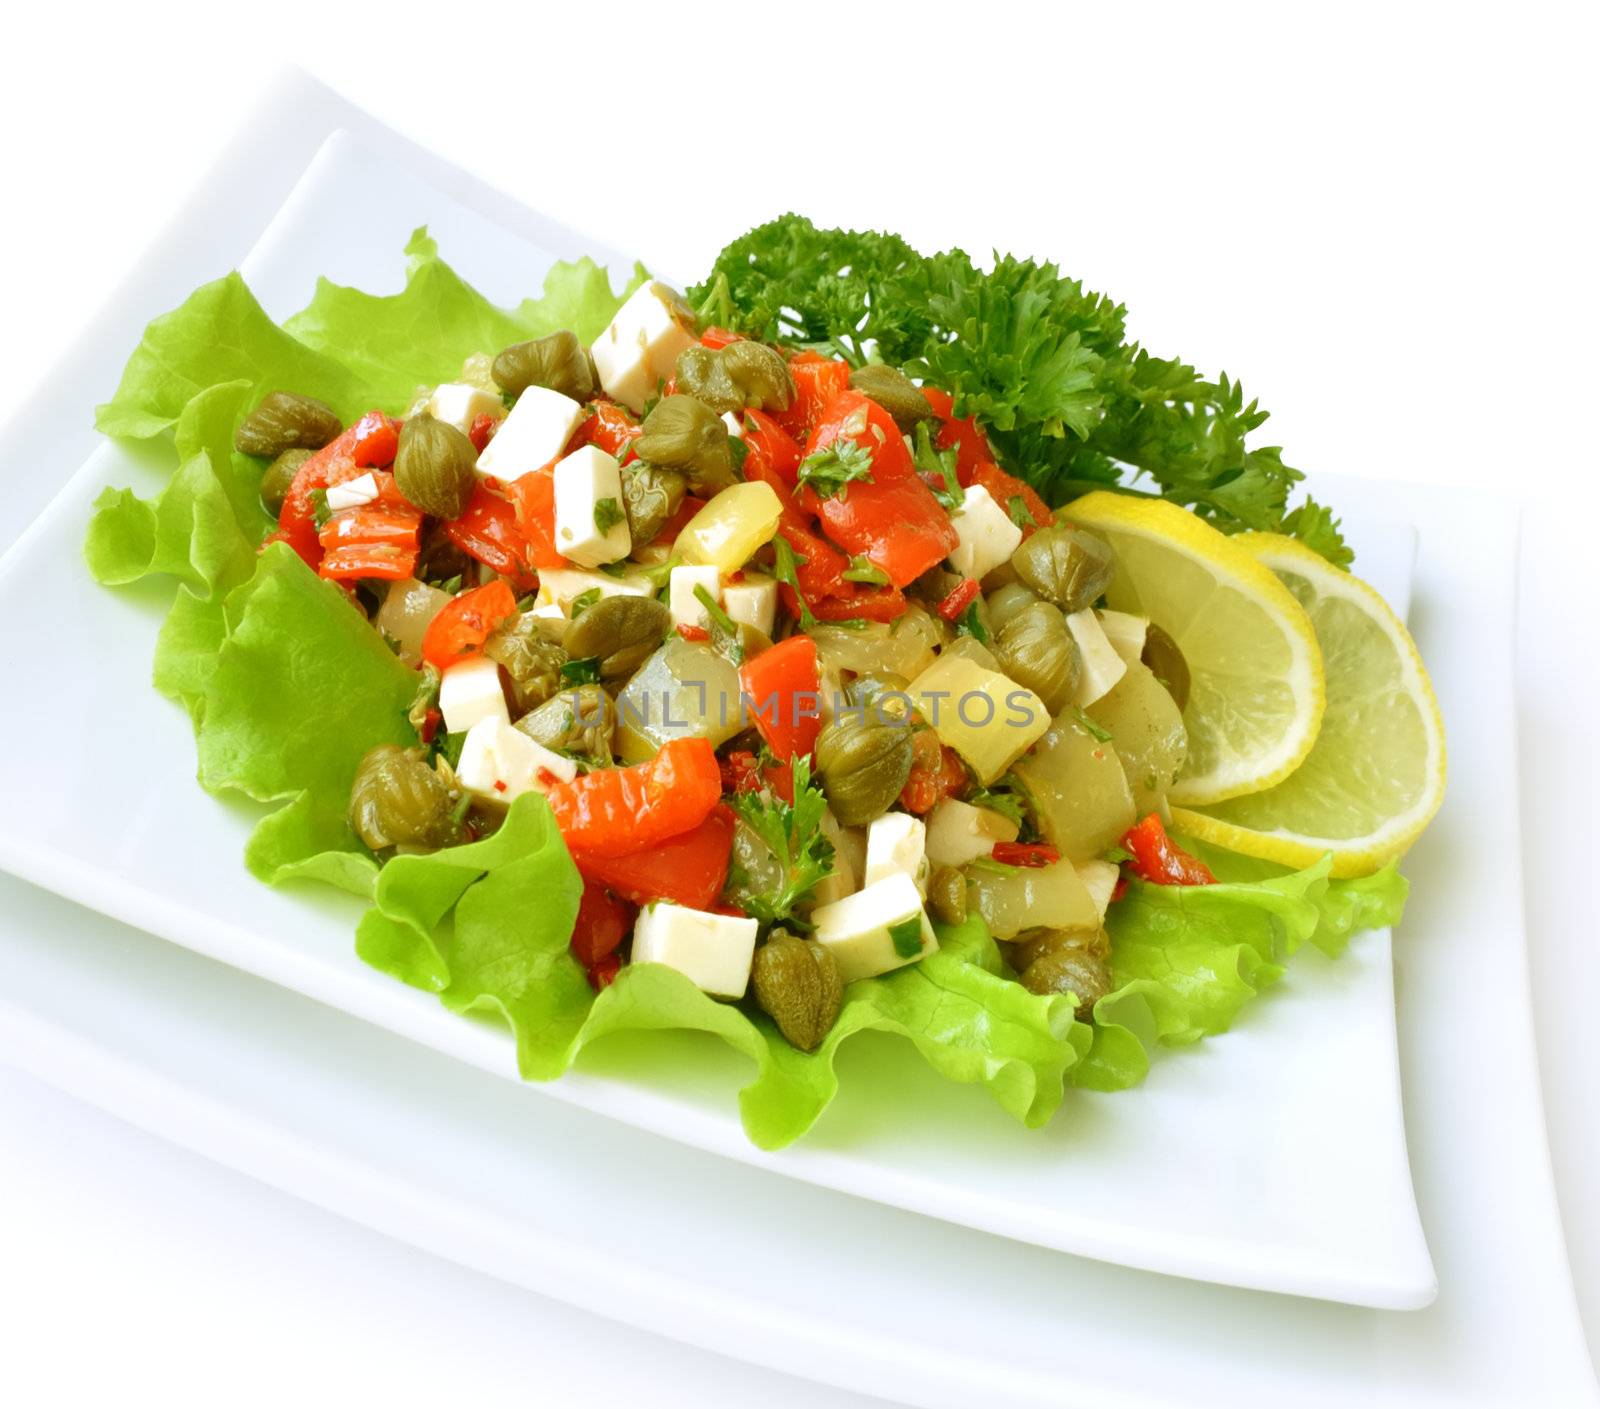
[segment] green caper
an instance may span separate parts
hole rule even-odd
[[[1013,554],[1011,562],[1022,582],[1069,614],[1091,606],[1109,587],[1114,576],[1115,562],[1111,549],[1102,541],[1083,531],[1064,524],[1055,524],[1039,530],[1022,543]]]
[[[868,672],[858,676],[848,686],[847,693],[851,702],[864,707],[869,717],[883,722],[910,724],[915,711],[910,694],[910,682],[902,674],[885,670]]]
[[[601,598],[583,612],[568,629],[564,643],[568,653],[573,659],[598,658],[601,678],[607,681],[624,680],[631,676],[660,645],[671,628],[671,615],[666,605],[651,597],[615,595]]]
[[[1091,1014],[1095,1003],[1111,990],[1111,976],[1105,959],[1082,949],[1063,947],[1042,956],[1029,965],[1021,974],[1021,982],[1029,991],[1041,995],[1069,992],[1078,998],[1077,1017],[1086,1021]]]
[[[435,848],[450,844],[454,834],[451,789],[442,776],[424,760],[421,750],[406,750],[390,743],[373,748],[360,762],[352,789],[348,820],[363,844],[375,851],[398,845]]]
[[[873,364],[854,370],[850,376],[850,385],[874,401],[889,413],[902,433],[911,434],[919,422],[933,418],[933,409],[916,385],[897,368],[884,364]]]
[[[1039,695],[1053,716],[1071,702],[1082,671],[1081,651],[1068,628],[1060,610],[1046,602],[1036,600],[1008,619],[1005,625],[989,642],[1002,672],[1017,683]]]
[[[563,690],[515,722],[515,727],[549,749],[572,754],[580,754],[605,763],[610,763],[616,722],[616,710],[613,700],[601,686],[592,683]]]
[[[776,930],[755,954],[751,976],[757,1003],[773,1019],[783,1036],[798,1050],[814,1052],[833,1027],[842,1006],[843,986],[837,963],[829,949],[814,940],[802,940],[782,929]]]
[[[680,471],[635,461],[621,471],[623,506],[628,520],[631,543],[642,546],[653,541],[681,506],[687,487],[685,476]]]
[[[275,518],[280,514],[283,502],[301,465],[311,457],[312,451],[302,448],[291,448],[278,455],[263,474],[260,484],[260,495],[263,505]]]
[[[865,825],[887,810],[907,783],[913,760],[913,730],[905,724],[880,720],[877,711],[870,708],[845,710],[820,733],[814,752],[822,787],[837,820],[844,826]]]
[[[1147,628],[1141,660],[1172,697],[1180,712],[1185,709],[1189,698],[1191,680],[1188,666],[1182,651],[1172,636],[1152,621]]]
[[[1087,953],[1093,957],[1104,959],[1109,955],[1110,944],[1108,932],[1102,927],[1096,931],[1059,929],[1042,927],[1021,931],[1006,947],[1008,958],[1014,968],[1020,973],[1045,956],[1061,949],[1073,949]]]
[[[712,408],[692,395],[674,395],[663,398],[643,421],[643,433],[635,441],[637,456],[651,464],[681,470],[694,493],[714,493],[734,482],[733,459],[727,427]]]
[[[959,924],[967,918],[967,891],[965,874],[957,868],[937,864],[932,868],[928,885],[928,907],[936,919],[948,924]]]
[[[527,387],[536,385],[553,390],[580,402],[586,402],[598,393],[599,385],[590,353],[571,331],[564,330],[545,337],[512,345],[501,351],[492,363],[492,375],[496,384],[513,396],[520,395]]]
[[[539,634],[537,621],[531,613],[522,613],[494,631],[484,642],[484,654],[502,666],[510,683],[514,706],[521,712],[530,711],[558,693],[562,689],[561,668],[568,660],[568,654],[561,646],[546,640]]]
[[[401,429],[394,467],[395,482],[402,495],[417,508],[442,519],[454,519],[464,511],[478,480],[475,469],[478,453],[470,439],[457,428],[424,412],[406,420]]]
[[[989,611],[989,618],[992,629],[997,632],[1002,631],[1010,620],[1031,604],[1040,600],[1038,594],[1019,582],[1014,582],[986,594]]]
[[[718,350],[695,345],[680,354],[674,367],[677,391],[695,397],[721,415],[750,407],[770,411],[787,411],[796,391],[785,360],[770,347],[755,341],[738,341]]]
[[[271,459],[290,449],[320,449],[338,436],[342,428],[338,415],[323,402],[291,392],[274,391],[267,394],[235,431],[234,445],[241,453]]]

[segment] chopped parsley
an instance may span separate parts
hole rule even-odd
[[[585,611],[601,599],[602,592],[599,586],[585,590],[572,599],[569,611],[570,619],[575,620]]]
[[[1016,793],[1005,787],[1003,783],[994,787],[980,789],[968,797],[967,801],[971,806],[983,808],[999,813],[1021,826],[1026,820],[1022,802]]]
[[[778,580],[791,588],[799,605],[799,627],[802,632],[812,631],[820,623],[812,612],[800,587],[798,576],[798,564],[805,560],[796,554],[792,546],[780,534],[773,539],[775,559],[773,574]]]
[[[913,915],[888,927],[888,933],[897,955],[902,958],[912,958],[919,954],[922,948],[922,921],[920,915]]]
[[[931,477],[939,482],[931,487],[936,498],[947,511],[953,513],[960,509],[964,501],[964,494],[956,475],[957,452],[954,446],[941,451],[934,446],[929,422],[925,420],[918,423],[915,431],[913,457],[916,469],[925,477]]]
[[[1021,495],[1011,495],[1007,501],[1007,510],[1014,525],[1020,529],[1026,530],[1034,525],[1034,519],[1025,501]]]
[[[560,667],[560,675],[563,683],[571,685],[580,685],[600,682],[600,657],[595,656],[569,660]]]
[[[743,467],[748,454],[749,448],[743,437],[730,433],[728,439],[733,471],[737,477],[743,479]]]
[[[825,795],[811,780],[809,761],[798,754],[792,762],[794,804],[790,805],[766,789],[732,796],[730,803],[771,852],[778,864],[780,880],[776,886],[763,892],[743,892],[736,899],[746,912],[768,926],[780,923],[803,927],[794,910],[832,870],[834,848],[819,827],[827,806]]]
[[[447,734],[441,733],[437,738],[437,756],[444,758],[453,770],[458,769],[466,735],[465,731]]]
[[[1102,743],[1111,742],[1114,736],[1111,732],[1105,729],[1080,708],[1074,708],[1074,716],[1079,725],[1097,741]]]
[[[957,623],[958,634],[971,636],[981,644],[987,644],[990,638],[990,634],[980,617],[978,600],[974,600],[960,617]]]
[[[314,522],[319,529],[325,526],[331,518],[333,512],[329,504],[327,493],[325,489],[314,489],[310,496]]]
[[[859,555],[852,557],[850,566],[841,575],[844,580],[880,586],[888,585],[890,581],[888,574]]]
[[[846,497],[849,484],[870,479],[872,470],[872,452],[850,438],[842,436],[803,459],[798,470],[798,481],[810,487],[822,498]]]
[[[593,520],[596,531],[603,535],[609,534],[612,528],[623,522],[626,516],[621,504],[615,497],[605,497],[596,501],[593,512]]]

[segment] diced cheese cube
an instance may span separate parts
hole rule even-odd
[[[938,949],[938,940],[922,907],[922,898],[909,876],[896,872],[847,897],[816,908],[812,913],[815,939],[833,954],[844,983],[888,972],[919,960]]]
[[[669,605],[673,627],[690,626],[709,630],[711,618],[705,606],[696,595],[696,587],[703,588],[715,602],[718,596],[720,583],[720,572],[714,565],[698,566],[677,566],[672,569],[669,578]]]
[[[666,285],[652,281],[641,285],[626,301],[590,350],[602,386],[609,396],[638,413],[673,371],[678,355],[697,341],[684,322],[682,299]]]
[[[722,414],[721,419],[727,427],[730,437],[744,438],[745,433],[744,426],[744,417],[732,411]]]
[[[509,722],[509,714],[497,664],[483,655],[446,668],[442,675],[439,690],[439,705],[447,731],[452,734],[466,732],[483,719],[496,718]]]
[[[1098,613],[1101,626],[1107,638],[1120,657],[1130,666],[1140,661],[1145,644],[1149,623],[1147,619],[1128,613],[1107,609]]]
[[[642,573],[617,576],[606,573],[574,569],[549,569],[539,572],[540,585],[535,607],[554,605],[565,615],[569,617],[572,601],[592,590],[597,590],[601,597],[620,595],[633,596],[653,596],[651,579]]]
[[[926,850],[929,860],[936,864],[958,868],[990,855],[996,842],[1014,842],[1021,831],[1017,822],[995,810],[976,806],[951,798],[945,798],[935,807],[928,817]]]
[[[962,504],[950,518],[961,542],[948,558],[951,567],[965,577],[980,579],[1008,560],[1022,541],[1022,531],[1011,519],[1006,508],[998,504],[984,486],[976,484],[965,490]]]
[[[543,792],[556,782],[571,782],[576,775],[576,762],[543,746],[499,716],[489,716],[472,725],[463,743],[456,775],[464,787],[486,799],[507,804],[529,791]]]
[[[829,810],[824,810],[818,828],[834,847],[832,870],[812,891],[815,905],[828,904],[855,892],[865,865],[865,839],[860,829],[843,827]]]
[[[775,626],[777,602],[777,584],[774,579],[758,574],[745,574],[739,581],[727,584],[722,590],[722,604],[729,617],[735,622],[750,626],[771,637]]]
[[[561,459],[554,468],[556,548],[559,553],[583,567],[595,567],[627,557],[633,545],[623,504],[619,461],[598,447],[588,444]]]
[[[873,820],[868,829],[864,884],[868,885],[895,874],[903,874],[911,878],[921,894],[925,894],[928,869],[926,854],[927,829],[922,819],[903,812],[891,811]]]
[[[1114,687],[1127,670],[1127,664],[1111,643],[1093,608],[1086,608],[1066,616],[1066,624],[1080,650],[1082,667],[1073,703],[1082,709],[1097,701]]]
[[[498,420],[505,416],[505,406],[500,396],[495,392],[465,383],[447,383],[436,387],[423,409],[437,420],[451,425],[464,434],[468,434],[479,416],[488,415]]]
[[[479,475],[509,482],[542,468],[561,454],[582,418],[583,408],[576,400],[544,387],[530,385],[521,394],[492,439],[478,457],[476,468]]]
[[[341,483],[330,485],[326,491],[326,500],[329,511],[334,512],[365,506],[379,498],[379,488],[374,474],[370,471],[360,476]]]
[[[1076,871],[1103,921],[1120,875],[1120,868],[1114,864],[1098,858],[1076,863]]]
[[[678,970],[704,991],[717,997],[742,998],[748,983],[758,928],[755,918],[728,916],[698,910],[659,900],[641,910],[635,926],[632,951],[633,963],[659,963]]]

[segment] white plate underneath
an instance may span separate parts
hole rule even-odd
[[[769,1156],[748,1146],[732,1103],[742,1061],[699,1035],[614,1038],[551,1090],[553,1094],[675,1138],[864,1196],[1042,1245],[1191,1277],[1380,1306],[1416,1307],[1436,1290],[1410,1187],[1399,1098],[1388,935],[1368,934],[1335,966],[1307,954],[1280,988],[1248,1011],[1231,1035],[1159,1061],[1143,1089],[1113,1096],[1076,1091],[1046,1131],[1020,1129],[976,1090],[953,1087],[926,1073],[907,1045],[872,1036],[850,1045],[840,1063],[844,1096],[800,1146]],[[121,446],[104,445],[0,565],[0,595],[13,604],[0,623],[0,656],[32,662],[0,700],[0,728],[17,738],[43,716],[71,750],[26,749],[12,761],[12,779],[35,804],[0,818],[0,864],[79,901],[499,1072],[514,1071],[508,1034],[460,1017],[362,966],[351,953],[354,902],[310,887],[272,892],[254,882],[237,862],[254,810],[217,803],[194,786],[187,719],[147,686],[153,636],[169,589],[107,593],[88,580],[78,551],[90,502],[104,485],[149,479]],[[271,311],[282,316],[309,296],[317,272],[379,290],[398,285],[406,233],[426,221],[462,272],[504,300],[536,286],[552,256],[583,253],[576,240],[542,250],[458,205],[344,135],[330,139],[243,267]],[[1370,575],[1404,609],[1414,542],[1410,530],[1371,525],[1356,534]],[[329,226],[319,212],[355,198],[382,216]]]

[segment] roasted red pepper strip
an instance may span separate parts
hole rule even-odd
[[[824,409],[833,398],[849,387],[850,367],[846,362],[828,359],[811,351],[801,351],[791,358],[788,365],[797,392],[788,409],[775,415],[777,423],[798,441],[804,441],[818,422]]]
[[[561,568],[570,564],[555,548],[555,523],[554,462],[522,476],[503,487],[503,491],[515,506],[517,527],[526,546],[525,550],[528,563],[534,569]]]
[[[615,951],[632,928],[635,912],[634,906],[610,894],[602,882],[586,878],[569,948],[586,970],[591,970]]]
[[[721,797],[721,780],[715,752],[707,739],[669,740],[651,761],[628,767],[597,770],[551,788],[546,796],[566,843],[576,859],[627,855],[654,847],[699,825]]]
[[[753,712],[755,725],[775,757],[782,763],[797,755],[810,756],[820,731],[818,658],[815,642],[806,635],[794,635],[749,659],[739,669],[741,688]]]
[[[718,803],[698,826],[643,850],[621,856],[601,857],[583,854],[579,865],[588,882],[600,881],[618,895],[642,905],[655,900],[667,900],[695,909],[706,909],[721,894],[727,878],[735,822],[733,810]]]
[[[813,603],[813,613],[819,620],[830,621],[865,620],[879,622],[892,622],[905,613],[908,605],[904,594],[899,588],[891,586],[873,586],[845,583],[845,594],[825,598]]]
[[[991,853],[991,858],[998,863],[1017,867],[1040,868],[1058,863],[1061,858],[1059,850],[1053,845],[1042,843],[1031,844],[1011,842],[996,842]]]
[[[575,431],[566,448],[567,454],[587,444],[592,444],[627,463],[635,457],[631,443],[642,434],[642,426],[628,409],[614,402],[601,399],[590,404],[588,414]]]
[[[743,335],[724,328],[713,325],[706,328],[700,335],[700,341],[703,346],[715,350],[720,349],[736,342],[745,340]]]
[[[359,476],[367,470],[391,464],[397,447],[399,423],[375,409],[364,416],[301,465],[284,498],[277,531],[268,541],[285,541],[313,568],[319,566],[323,553],[316,524],[317,492]]]
[[[497,581],[460,594],[442,608],[429,624],[423,637],[421,652],[425,660],[442,671],[477,652],[491,633],[506,619],[516,614],[516,599],[506,582]]]
[[[803,506],[815,507],[827,536],[849,554],[861,556],[885,573],[894,587],[904,587],[945,558],[960,541],[948,514],[915,471],[911,455],[893,419],[882,407],[856,390],[846,389],[829,404],[805,445],[807,458],[845,438],[866,450],[873,460],[870,478],[849,483],[841,492],[819,500],[808,488],[799,498]]]
[[[762,478],[779,490],[780,499],[788,499],[785,489],[794,490],[801,453],[801,444],[782,427],[775,418],[762,411],[751,408],[743,412],[746,453],[744,473],[746,479]]]
[[[1215,876],[1203,862],[1186,852],[1169,838],[1158,813],[1151,813],[1126,832],[1122,840],[1122,847],[1130,853],[1129,867],[1137,877],[1154,884],[1189,886],[1215,884]]]
[[[952,622],[958,621],[980,594],[982,588],[976,579],[966,578],[940,601],[937,608],[938,614],[945,619]]]
[[[959,481],[964,488],[969,484],[977,464],[984,461],[994,463],[994,456],[985,436],[973,417],[957,418],[953,416],[953,398],[948,392],[925,385],[921,390],[924,397],[941,420],[941,429],[935,437],[936,448],[945,449],[954,446],[957,450],[956,470]]]
[[[1009,474],[991,462],[983,461],[975,466],[962,487],[979,485],[987,489],[993,500],[1010,514],[1014,497],[1021,500],[1028,522],[1021,525],[1025,538],[1037,528],[1048,525],[1052,520],[1051,512],[1039,494],[1023,481]]]
[[[501,418],[486,412],[478,415],[473,421],[469,430],[469,439],[476,449],[481,453],[492,439],[500,424]]]
[[[937,735],[930,730],[922,730],[913,735],[914,752],[911,772],[898,800],[907,811],[920,816],[927,813],[944,798],[965,790],[969,782],[969,776],[958,754],[952,749],[939,743]]]

